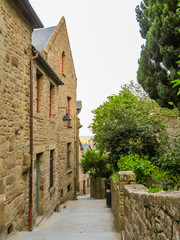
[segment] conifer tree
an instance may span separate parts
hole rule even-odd
[[[176,63],[179,58],[180,52],[180,34],[179,30],[180,24],[180,20],[178,8],[178,0],[143,0],[136,8],[136,16],[139,23],[141,36],[146,40],[145,44],[142,47],[141,56],[139,60],[139,68],[137,73],[137,77],[138,81],[144,89],[148,94],[150,98],[154,99],[161,107],[165,107],[172,108],[172,102],[180,110],[180,96],[177,95],[178,91],[178,87],[173,88],[171,81],[178,79],[178,64]]]

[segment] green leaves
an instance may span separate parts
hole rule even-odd
[[[176,79],[176,80],[170,82],[175,84],[172,86],[174,87],[179,86],[180,84],[180,79]],[[178,95],[180,95],[180,87],[179,90],[177,94]],[[176,62],[176,63],[180,64],[180,60]],[[179,71],[177,73],[180,77],[180,71]]]
[[[117,168],[117,162],[119,158],[122,154],[136,153],[140,155],[146,155],[155,156],[159,145],[157,135],[164,131],[164,126],[161,122],[160,117],[160,109],[156,103],[148,98],[139,86],[136,86],[131,83],[129,86],[124,86],[118,95],[114,95],[107,98],[109,99],[105,102],[95,110],[93,111],[94,115],[92,123],[90,127],[94,135],[94,142],[97,149],[101,152],[106,152],[108,155],[115,169]]]
[[[125,171],[132,170],[136,175],[136,182],[142,184],[146,185],[150,184],[152,174],[155,172],[155,167],[149,160],[148,156],[144,156],[142,159],[139,155],[135,154],[136,155],[129,154],[131,155],[121,156],[120,159],[117,164],[118,166],[120,171]]]
[[[146,39],[146,43],[141,52],[141,56],[139,62],[139,66],[137,76],[138,81],[151,98],[155,100],[161,107],[167,107],[171,109],[174,106],[168,103],[172,101],[174,105],[180,109],[180,96],[176,96],[179,90],[177,87],[178,80],[176,80],[178,77],[178,67],[175,63],[180,55],[180,34],[179,30],[180,22],[178,7],[178,0],[165,0],[163,1],[159,0],[155,1],[151,0],[147,0],[145,1],[141,1],[141,3],[136,9],[136,13],[137,21],[139,22],[140,30],[142,38]],[[171,84],[171,80],[174,84],[174,89]]]
[[[171,142],[165,149],[163,156],[160,158],[159,159],[157,163],[159,168],[166,173],[166,180],[164,183],[164,186],[165,184],[167,189],[169,188],[173,189],[174,187],[176,190],[180,189],[180,135],[178,135],[174,137]]]
[[[97,151],[94,149],[91,150],[89,149],[88,148],[85,154],[83,154],[82,159],[80,165],[83,171],[83,173],[85,173],[89,172],[89,174],[95,177],[109,177],[112,171],[111,166],[109,163],[109,158],[105,153],[101,153]]]

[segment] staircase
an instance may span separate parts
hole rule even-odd
[[[10,236],[8,240],[63,240],[120,240],[120,235],[115,231],[113,222],[114,222],[112,213],[110,208],[107,208],[105,204],[105,200],[94,200],[87,197],[79,197],[79,199],[75,201],[69,201],[63,205],[60,212],[55,212],[50,218],[43,221],[41,223],[33,232],[22,232],[16,233]]]

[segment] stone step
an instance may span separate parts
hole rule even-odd
[[[48,219],[41,223],[41,225],[36,229],[33,230],[35,231],[50,232],[50,231],[55,232],[66,232],[70,231],[77,232],[113,232],[115,231],[113,221],[112,213],[106,213],[98,211],[94,212],[91,212],[91,210],[87,211],[87,212],[83,210],[84,211],[74,212],[74,209],[73,212],[71,210],[68,214],[67,211],[63,213],[55,213],[50,217],[52,218]]]
[[[85,233],[81,233],[71,232],[70,233],[64,232],[59,233],[55,232],[18,232],[20,233],[15,233],[11,235],[8,239],[9,240],[120,240],[120,236],[118,233],[112,232],[99,232],[93,233],[95,232],[88,233],[90,232]]]

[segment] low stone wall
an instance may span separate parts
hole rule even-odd
[[[125,233],[125,240],[137,240],[142,239],[151,240],[155,239],[160,240],[180,240],[180,192],[167,192],[151,193],[147,193],[148,189],[141,185],[135,185],[133,186],[127,185],[124,187],[125,201],[125,215],[124,219]]]
[[[121,237],[123,240],[124,230],[124,186],[127,184],[135,184],[135,174],[131,171],[127,171],[125,172],[121,172],[119,175],[119,180],[117,185],[112,179],[111,182],[111,201],[112,211],[114,215],[115,227],[118,232],[121,232]]]
[[[113,179],[111,182],[111,201],[112,211],[114,215],[115,225],[117,231],[120,232],[121,229],[124,228],[124,217],[121,218],[121,214],[120,207],[121,204],[120,199],[120,195],[119,188],[117,184],[113,182]]]
[[[90,179],[90,197],[97,199],[105,199],[105,187],[106,179],[104,178],[95,178],[91,176]]]
[[[119,172],[119,181],[116,185],[112,180],[111,185],[111,195],[112,211],[114,215],[116,229],[121,232],[121,236],[122,240],[180,240],[180,191],[174,192],[170,192],[148,193],[148,189],[144,186],[139,184],[132,184],[136,182],[134,182],[135,176],[133,172],[129,171],[130,172]]]

